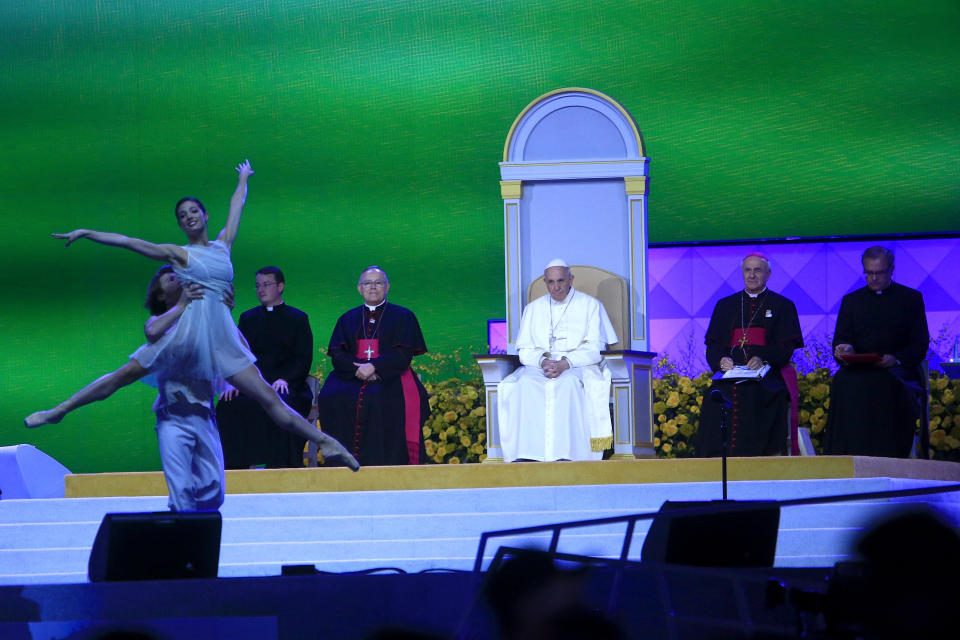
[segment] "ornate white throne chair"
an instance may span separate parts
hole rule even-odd
[[[509,340],[507,355],[476,355],[486,386],[488,462],[502,462],[497,413],[497,385],[518,366],[516,339],[523,307],[532,298],[547,292],[542,282],[544,264],[555,258],[563,258],[573,266],[574,286],[602,300],[621,341],[603,354],[613,377],[611,400],[613,406],[614,458],[653,457],[653,443],[651,367],[655,354],[648,352],[649,338],[647,307],[647,164],[640,132],[629,113],[612,98],[591,89],[573,88],[554,91],[537,98],[519,114],[508,134],[500,167],[505,236],[506,321]]]

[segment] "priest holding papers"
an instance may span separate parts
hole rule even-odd
[[[543,273],[549,293],[531,302],[524,308],[516,344],[522,366],[499,384],[498,414],[501,445],[505,461],[601,460],[604,450],[612,447],[612,428],[609,405],[611,376],[604,366],[601,351],[618,339],[603,305],[596,299],[572,287],[574,279],[566,262],[558,259],[550,262]]]
[[[892,282],[894,259],[892,251],[878,245],[867,249],[861,257],[867,285],[848,294],[842,300],[833,341],[834,354],[841,366],[832,381],[829,412],[824,441],[825,452],[834,455],[857,455],[907,458],[910,452],[924,391],[920,379],[919,365],[927,355],[929,336],[922,294],[917,290]]]
[[[744,290],[721,299],[716,304],[705,337],[707,362],[716,375],[710,389],[704,396],[696,444],[697,456],[714,457],[722,454],[721,409],[726,404],[726,428],[727,454],[733,456],[759,456],[784,454],[787,446],[789,394],[781,370],[788,365],[795,349],[803,346],[798,315],[793,301],[766,288],[771,272],[769,259],[761,253],[749,253],[742,262]]]

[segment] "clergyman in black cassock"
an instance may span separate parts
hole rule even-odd
[[[833,345],[841,366],[832,380],[828,418],[824,439],[824,453],[835,455],[856,455],[905,458],[909,456],[920,412],[923,389],[920,379],[920,364],[926,356],[929,345],[929,335],[922,293],[892,281],[893,254],[883,247],[870,247],[862,258],[867,285],[844,296],[838,315]],[[845,362],[853,354],[877,354],[879,362]]]
[[[704,398],[695,446],[696,456],[715,457],[722,454],[721,423],[721,405],[710,400],[712,392],[717,389],[733,404],[727,410],[726,424],[728,448],[726,453],[731,456],[759,456],[784,454],[787,448],[789,395],[780,370],[790,363],[794,350],[803,346],[800,324],[795,305],[791,300],[766,288],[766,282],[770,274],[769,260],[763,254],[751,253],[743,260],[745,290],[723,298],[716,303],[705,338],[707,362],[714,372],[724,372],[736,366],[750,366],[755,369],[769,363],[770,369],[763,378],[739,381],[715,379]]]
[[[351,451],[363,466],[418,464],[425,460],[422,426],[429,414],[428,395],[410,366],[412,358],[427,351],[418,321],[411,310],[385,301],[389,283],[385,273],[376,266],[363,271],[358,288],[364,298],[364,304],[348,311],[339,318],[333,331],[327,352],[333,362],[333,371],[328,375],[318,396],[318,406],[321,428]]]
[[[312,403],[312,394],[306,382],[312,364],[313,338],[307,313],[283,303],[282,294],[285,284],[282,272],[274,267],[265,267],[256,274],[257,294],[262,304],[241,314],[238,326],[257,359],[257,365],[264,379],[276,389],[286,403],[303,416],[308,416]],[[305,439],[287,431],[278,429],[256,401],[243,393],[231,398],[227,392],[217,405],[217,420],[224,452],[225,468],[240,469],[262,464],[268,468],[303,467]]]

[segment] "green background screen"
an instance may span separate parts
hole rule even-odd
[[[252,276],[259,266],[276,263],[287,275],[286,301],[310,314],[319,359],[337,315],[360,302],[354,286],[360,269],[375,262],[392,278],[391,300],[416,311],[431,351],[485,351],[485,319],[503,316],[503,236],[498,164],[514,118],[536,97],[562,87],[590,87],[619,101],[636,119],[650,159],[649,232],[652,243],[758,238],[955,231],[960,197],[960,4],[953,0],[759,2],[730,0],[621,2],[398,0],[394,1],[6,0],[0,4],[0,239],[7,295],[0,308],[0,445],[32,443],[76,472],[159,469],[149,388],[139,383],[54,425],[28,432],[20,422],[29,412],[50,407],[96,376],[117,368],[142,341],[144,288],[158,265],[137,255],[83,241],[66,249],[48,234],[80,227],[120,232],[158,242],[184,242],[172,214],[175,201],[188,194],[207,204],[214,234],[222,226],[238,162],[248,156],[256,170],[234,254],[238,314],[256,303]]]

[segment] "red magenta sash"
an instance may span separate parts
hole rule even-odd
[[[766,345],[765,327],[750,327],[746,329],[736,328],[732,329],[730,345],[731,348],[749,345]]]
[[[409,368],[400,376],[405,410],[405,433],[408,452],[408,463],[412,465],[419,465],[420,441],[420,396],[412,370]]]
[[[355,355],[358,359],[365,360],[370,360],[379,357],[379,340],[375,338],[373,339],[358,339],[357,344],[357,352]]]

